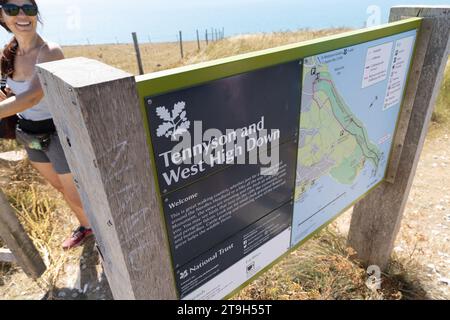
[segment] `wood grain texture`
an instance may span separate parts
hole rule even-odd
[[[139,44],[136,32],[133,32],[132,34],[134,45],[136,56],[138,66],[139,74],[142,75],[144,74],[144,71],[141,56]]]
[[[419,76],[417,90],[414,95],[414,101],[411,115],[404,142],[394,184],[384,182],[370,194],[356,205],[354,209],[349,233],[348,244],[357,251],[357,259],[361,261],[366,265],[379,265],[383,270],[387,268],[396,237],[399,231],[403,214],[417,167],[442,79],[449,52],[450,14],[450,7],[395,7],[391,9],[391,22],[406,17],[425,17],[424,27],[429,27],[429,41],[425,48],[417,48],[426,51],[422,69]]]
[[[146,139],[145,131],[136,90],[135,78],[129,74],[96,61],[83,58],[77,58],[38,65],[38,71],[64,150],[78,187],[85,210],[92,225],[103,260],[104,268],[115,299],[176,299],[176,294],[165,227],[161,214]]]
[[[0,236],[15,258],[15,262],[19,265],[28,276],[34,279],[38,278],[46,271],[46,267],[38,251],[20,223],[14,211],[10,205],[5,195],[0,190]],[[6,250],[2,255],[4,259],[7,259]]]
[[[422,72],[424,61],[431,35],[432,25],[431,21],[426,20],[422,23],[420,35],[418,35],[416,42],[416,49],[409,76],[407,87],[406,87],[404,99],[400,113],[397,127],[393,141],[393,146],[387,169],[386,178],[386,182],[394,183],[400,163],[400,160],[407,132],[411,118],[412,112],[421,74]],[[390,19],[400,19],[391,15]]]

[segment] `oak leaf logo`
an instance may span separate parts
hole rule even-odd
[[[186,104],[184,101],[174,104],[172,112],[171,112],[164,106],[156,108],[156,113],[160,119],[164,121],[157,129],[157,136],[162,137],[164,136],[173,140],[177,140],[177,138],[187,132],[190,127],[190,121],[187,120],[187,114],[185,110]]]

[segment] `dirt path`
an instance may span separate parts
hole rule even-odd
[[[405,273],[410,274],[416,283],[415,286],[426,292],[426,297],[432,299],[450,299],[450,187],[450,128],[433,126],[426,140],[415,178],[394,249],[394,260],[396,264],[401,266]],[[351,210],[337,220],[334,225],[340,233],[347,235],[351,217]]]
[[[406,261],[411,260],[416,262],[418,266],[417,273],[423,287],[430,297],[437,299],[441,298],[450,299],[450,131],[447,127],[431,131],[430,139],[427,139],[407,206],[403,222],[394,252],[401,259]]]

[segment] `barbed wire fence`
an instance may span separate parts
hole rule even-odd
[[[193,37],[188,34],[187,40],[184,36],[181,30],[175,35],[179,48],[180,52],[180,58],[183,59],[185,58],[185,46],[184,46],[186,42],[195,42],[197,45],[197,51],[200,52],[202,48],[209,45],[214,42],[220,41],[225,39],[225,29],[223,26],[221,29],[211,28],[211,30],[205,29],[204,35],[203,39],[201,36],[202,34],[199,29],[196,29]],[[132,34],[138,68],[139,68],[139,74],[144,74],[142,58],[140,46],[143,42],[140,43],[136,32],[133,32]],[[155,38],[157,41],[159,37],[153,38],[148,34],[148,43],[150,44],[155,43]],[[163,39],[167,39],[166,37]]]
[[[107,39],[103,38],[99,40],[92,36],[85,36],[84,41],[76,43],[72,43],[64,41],[64,38],[59,35],[55,39],[51,39],[63,47],[84,46],[119,45],[134,45],[139,75],[144,73],[140,44],[167,44],[171,43],[179,47],[180,56],[181,60],[185,58],[187,52],[185,49],[187,43],[196,43],[196,51],[199,52],[203,48],[205,48],[211,44],[225,39],[225,28],[216,28],[212,27],[204,30],[196,29],[194,32],[184,33],[180,30],[175,35],[167,34],[159,34],[155,37],[149,33],[140,35],[136,32],[130,32],[130,41],[122,40],[125,37],[120,37],[116,35],[112,36]],[[2,48],[11,40],[12,36],[5,32],[0,32],[0,40],[2,44]]]

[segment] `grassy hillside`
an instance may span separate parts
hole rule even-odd
[[[148,73],[217,59],[250,52],[317,38],[348,31],[351,29],[338,28],[322,30],[303,30],[295,32],[246,35],[238,36],[211,43],[207,47],[205,42],[201,42],[201,51],[198,51],[197,42],[184,42],[185,59],[181,59],[178,43],[141,44],[141,52],[145,72]],[[133,74],[139,74],[133,44],[118,45],[67,46],[63,48],[66,57],[73,57],[82,56],[98,60],[124,70]],[[447,66],[441,92],[438,98],[435,112],[433,116],[433,121],[440,124],[450,122],[450,62]]]
[[[259,50],[316,38],[339,33],[349,30],[350,29],[326,29],[328,30],[310,31],[305,30],[296,32],[282,33],[247,35],[238,36],[211,43],[211,41],[207,47],[205,42],[201,42],[201,50],[198,51],[197,42],[185,42],[183,45],[185,57],[182,61],[178,43],[141,44],[140,47],[145,73],[168,69],[184,65],[192,64]],[[131,43],[121,45],[111,45],[71,46],[67,46],[63,48],[66,57],[72,57],[83,56],[101,61],[134,74],[138,73],[134,47]]]

